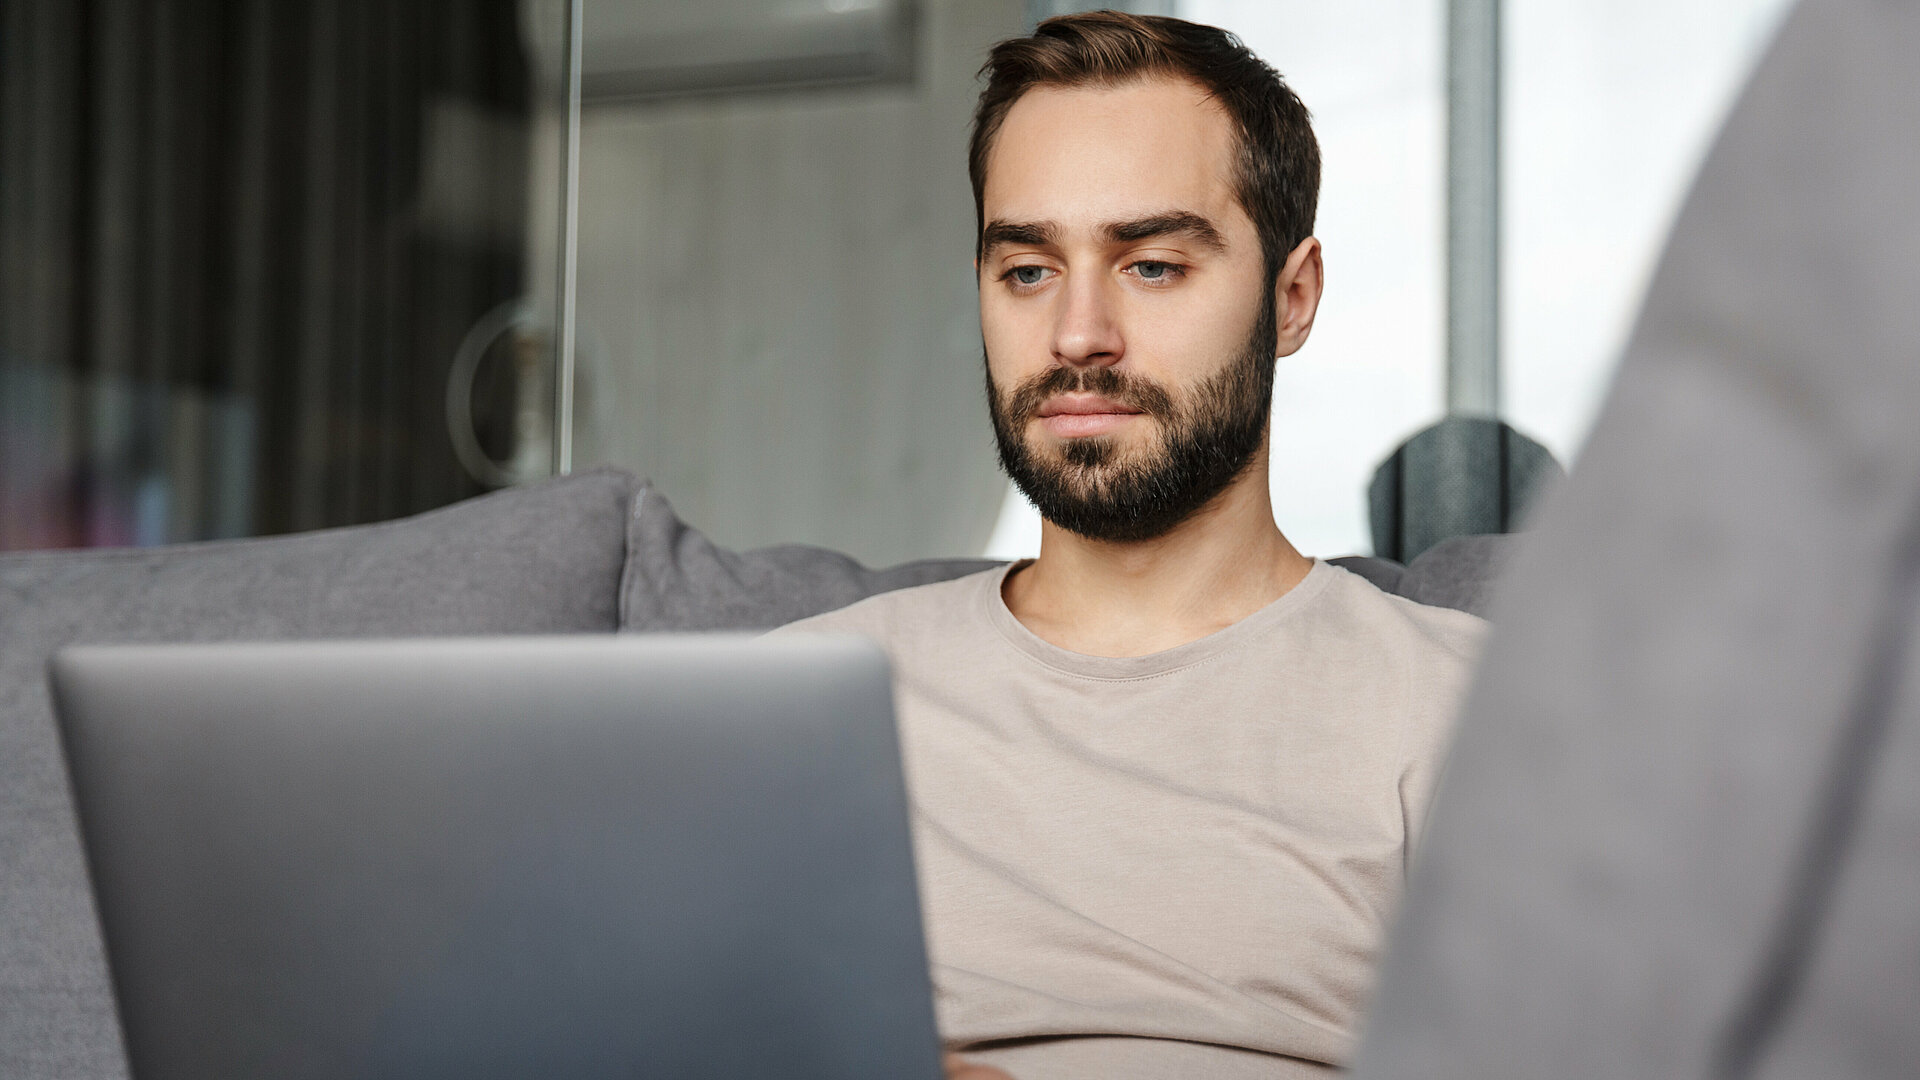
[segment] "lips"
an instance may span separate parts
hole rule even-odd
[[[1055,396],[1044,403],[1036,414],[1041,425],[1054,435],[1063,438],[1077,438],[1109,434],[1142,414],[1142,410],[1098,395],[1068,394]]]

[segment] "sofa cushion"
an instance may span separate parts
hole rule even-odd
[[[987,559],[924,560],[875,571],[836,551],[801,545],[782,545],[738,553],[720,547],[678,518],[666,496],[648,484],[636,498],[628,526],[628,558],[620,595],[620,627],[631,632],[762,630],[835,609],[882,592],[953,578],[999,565]],[[1426,603],[1485,615],[1494,579],[1504,565],[1510,538],[1496,535],[1456,538],[1439,544],[1406,567],[1390,559],[1354,555],[1328,560],[1367,579],[1384,591]]]
[[[1438,543],[1414,559],[1391,591],[1420,603],[1461,610],[1487,618],[1494,596],[1494,588],[1511,555],[1515,538],[1511,533],[1455,537]]]
[[[763,630],[836,609],[877,593],[954,578],[996,566],[994,561],[982,559],[923,560],[876,571],[839,552],[803,545],[780,545],[738,553],[719,547],[678,518],[665,496],[648,485],[636,499],[628,524],[628,560],[620,594],[620,627],[633,632]]]
[[[1398,595],[1400,583],[1406,572],[1406,567],[1393,559],[1374,556],[1344,556],[1330,559],[1326,561],[1358,575],[1385,592]]]
[[[636,483],[624,473],[598,472],[489,495],[405,520],[294,536],[146,549],[31,553],[0,556],[0,860],[0,1076],[15,1080],[121,1077],[125,1072],[44,676],[51,653],[70,642],[208,640],[611,631],[625,552],[624,521]]]

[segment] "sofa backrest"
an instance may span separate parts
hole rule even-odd
[[[125,1076],[102,953],[43,674],[51,653],[73,642],[219,640],[613,631],[625,556],[625,521],[636,483],[623,473],[598,472],[494,494],[405,520],[285,537],[141,549],[0,555],[0,1077],[16,1080]]]
[[[873,570],[843,554],[818,547],[784,544],[739,553],[720,547],[678,517],[665,495],[648,485],[636,497],[628,527],[628,564],[620,595],[620,628],[629,632],[740,631],[765,630],[845,606],[877,593],[950,579],[1000,565],[988,559],[927,559]],[[1456,537],[1436,545],[1407,565],[1376,557],[1350,556],[1329,560],[1389,592],[1421,602],[1485,615],[1514,538],[1509,535]]]

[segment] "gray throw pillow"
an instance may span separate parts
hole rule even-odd
[[[666,497],[649,485],[637,497],[628,525],[626,574],[620,592],[620,629],[635,632],[764,630],[835,609],[882,592],[959,577],[999,565],[986,559],[923,560],[876,571],[841,553],[804,545],[779,545],[738,553],[719,547],[677,517]]]

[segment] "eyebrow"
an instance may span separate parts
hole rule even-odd
[[[1189,211],[1170,211],[1128,221],[1108,223],[1099,228],[1106,241],[1114,243],[1132,243],[1160,237],[1185,237],[1215,251],[1225,251],[1226,243],[1220,231],[1205,216]],[[983,256],[1002,246],[1058,246],[1058,228],[1053,222],[1023,222],[993,221],[983,228],[980,247]]]
[[[1227,245],[1220,231],[1204,216],[1190,211],[1172,211],[1126,222],[1111,223],[1102,227],[1102,231],[1109,241],[1117,243],[1132,243],[1152,238],[1182,236],[1216,251],[1224,251]]]
[[[983,255],[1003,246],[1053,246],[1056,241],[1056,230],[1051,222],[1017,222],[995,221],[988,224],[982,232],[980,248]]]

